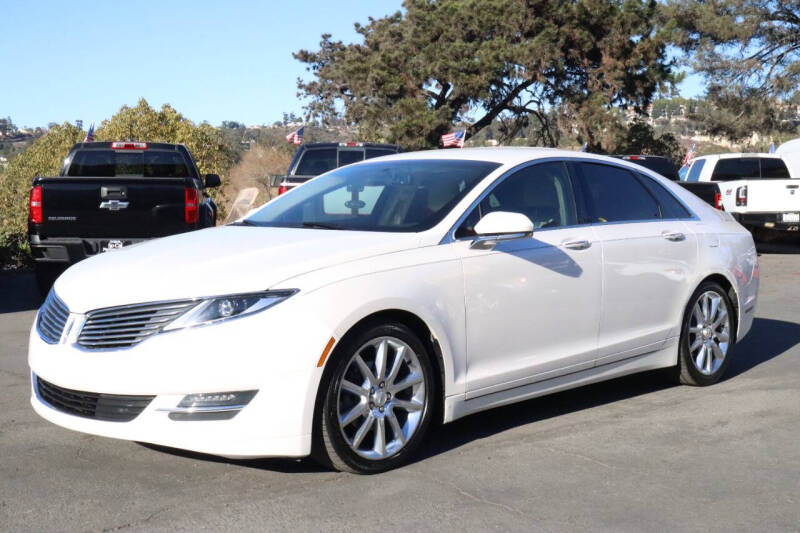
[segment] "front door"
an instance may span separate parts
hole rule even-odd
[[[578,225],[578,215],[571,180],[564,162],[545,162],[528,166],[509,176],[490,191],[456,231],[456,242],[464,269],[467,341],[467,399],[592,367],[596,355],[601,293],[601,247],[589,225]],[[533,237],[498,243],[492,250],[471,249],[472,228],[481,217],[492,211],[518,212],[528,216],[534,224]]]

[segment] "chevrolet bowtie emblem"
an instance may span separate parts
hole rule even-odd
[[[129,202],[116,200],[111,200],[107,201],[100,202],[99,209],[107,209],[112,211],[116,211],[127,208],[129,206]]]

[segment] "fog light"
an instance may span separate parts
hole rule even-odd
[[[192,394],[185,396],[177,406],[181,408],[205,408],[201,410],[207,410],[215,408],[222,410],[226,410],[232,408],[241,408],[248,404],[256,394],[256,390],[248,391],[237,391],[217,393],[204,393]]]
[[[232,418],[251,401],[258,391],[253,389],[245,391],[235,391],[212,393],[199,393],[186,395],[175,408],[161,409],[159,410],[168,411],[170,420],[196,421],[203,420],[224,420]]]

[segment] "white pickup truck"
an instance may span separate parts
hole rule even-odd
[[[759,228],[787,231],[800,231],[800,167],[786,162],[781,154],[751,153],[729,153],[697,157],[691,160],[679,170],[680,181],[693,182],[717,182],[720,189],[721,199],[724,210],[731,213],[743,225],[750,229]]]

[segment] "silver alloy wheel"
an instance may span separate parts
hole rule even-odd
[[[727,354],[730,343],[730,329],[731,321],[724,298],[715,291],[705,291],[697,300],[693,308],[690,320],[689,335],[689,352],[697,370],[704,375],[714,374],[721,366]]]
[[[338,385],[337,400],[337,416],[341,433],[352,450],[362,457],[373,460],[384,459],[398,452],[416,432],[422,419],[426,392],[423,370],[417,355],[406,343],[396,337],[384,336],[370,340],[355,352],[348,363]]]

